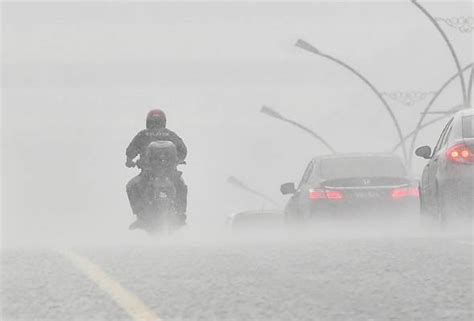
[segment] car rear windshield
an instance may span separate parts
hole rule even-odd
[[[352,157],[348,158],[338,158],[323,160],[321,162],[321,173],[322,177],[330,179],[356,177],[402,177],[406,176],[406,171],[404,166],[398,158],[392,157]]]
[[[467,116],[463,117],[462,122],[462,127],[463,137],[466,138],[474,138],[474,115],[469,115],[471,116]]]

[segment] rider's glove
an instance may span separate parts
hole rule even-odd
[[[131,168],[135,166],[135,164],[133,160],[134,159],[128,158],[127,157],[126,164],[125,162],[126,167]]]

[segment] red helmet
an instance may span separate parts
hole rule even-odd
[[[158,109],[154,109],[150,111],[149,111],[147,115],[146,122],[146,126],[148,129],[157,127],[159,128],[166,127],[166,116],[164,112],[162,110]]]

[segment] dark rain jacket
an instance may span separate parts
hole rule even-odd
[[[187,153],[187,149],[183,141],[177,134],[170,130],[166,128],[151,128],[149,129],[145,129],[139,132],[133,139],[129,145],[126,150],[126,157],[133,159],[139,155],[143,158],[147,147],[151,142],[158,141],[169,141],[175,144],[176,146],[179,160],[183,162],[186,157]]]

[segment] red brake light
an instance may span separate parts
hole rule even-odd
[[[407,197],[419,197],[419,191],[418,187],[406,187],[402,188],[397,188],[393,190],[391,195],[393,199],[399,199]]]
[[[339,200],[343,199],[343,194],[341,192],[337,191],[326,191],[326,195],[328,199],[333,200]]]
[[[340,200],[344,198],[344,196],[342,192],[338,191],[322,190],[318,190],[310,189],[309,194],[309,198],[312,200],[328,199],[329,200]]]
[[[310,199],[313,200],[325,199],[326,197],[324,191],[320,190],[310,190],[309,195]]]
[[[463,144],[458,144],[450,148],[447,152],[447,158],[451,161],[455,163],[474,163],[474,154],[473,152],[467,145]]]

